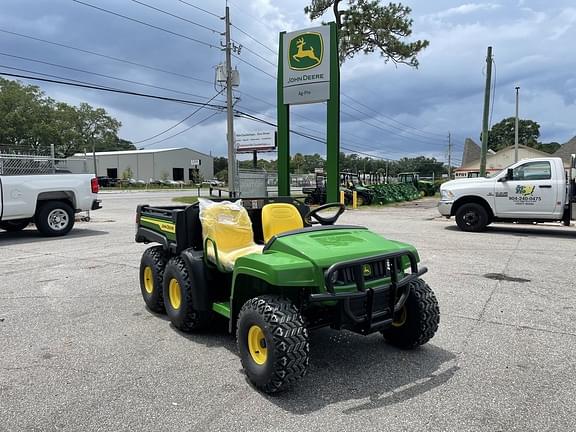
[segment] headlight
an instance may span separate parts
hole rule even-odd
[[[454,194],[452,191],[448,190],[441,190],[441,199],[446,200],[448,200],[454,198]]]

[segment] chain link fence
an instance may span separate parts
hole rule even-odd
[[[50,174],[69,173],[73,172],[71,168],[74,163],[77,168],[79,164],[86,173],[87,168],[86,164],[87,162],[85,158],[71,158],[65,159],[55,158],[50,155],[34,154],[3,153],[0,149],[0,175],[35,175]]]

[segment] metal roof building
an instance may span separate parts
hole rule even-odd
[[[171,180],[189,182],[195,182],[199,180],[198,174],[203,179],[207,180],[213,178],[213,157],[189,148],[163,148],[159,149],[151,149],[120,151],[96,152],[95,156],[91,153],[86,154],[87,164],[75,164],[71,161],[69,165],[71,170],[76,173],[85,172],[86,168],[90,173],[94,172],[94,157],[96,160],[96,175],[101,176],[107,176],[111,178],[131,178],[144,181],[157,180]],[[74,157],[84,156],[83,153],[74,155]]]

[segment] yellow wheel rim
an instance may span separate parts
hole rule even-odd
[[[263,365],[267,360],[267,352],[265,336],[263,330],[257,325],[252,325],[249,330],[248,335],[248,346],[250,354],[255,363],[259,365]]]
[[[150,266],[146,266],[144,270],[144,287],[146,291],[148,294],[152,294],[154,290],[154,286],[153,273],[152,269]]]
[[[180,308],[182,300],[182,294],[180,284],[175,278],[171,278],[169,285],[169,298],[170,304],[173,309],[177,310]]]
[[[392,322],[392,326],[396,327],[400,327],[404,325],[407,319],[407,311],[405,306],[404,305],[401,311],[397,319],[397,320]]]

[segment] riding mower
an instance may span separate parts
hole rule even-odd
[[[245,199],[234,202],[204,200],[189,206],[155,207],[140,205],[137,209],[137,242],[160,244],[147,249],[141,258],[140,285],[143,298],[150,311],[166,314],[174,326],[185,333],[209,329],[217,315],[227,320],[229,333],[235,334],[242,365],[250,382],[264,393],[274,393],[285,389],[305,375],[309,365],[309,332],[324,327],[355,332],[364,335],[380,332],[388,343],[403,349],[411,349],[428,342],[438,329],[439,307],[434,293],[421,277],[428,269],[419,265],[419,255],[413,246],[384,238],[361,226],[334,225],[345,208],[340,204],[327,204],[311,211],[307,205],[290,197]]]

